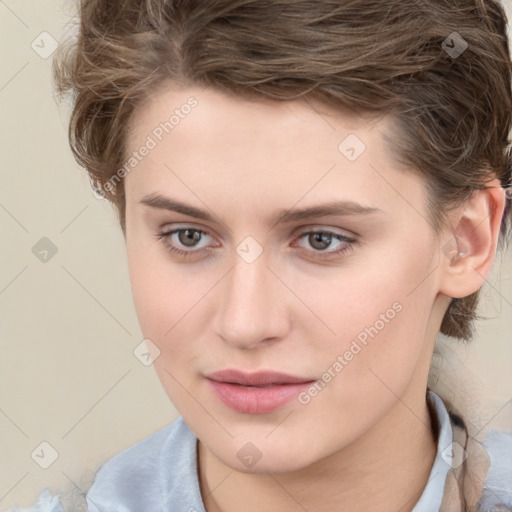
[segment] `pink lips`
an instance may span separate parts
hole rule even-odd
[[[277,409],[288,402],[310,386],[315,381],[314,379],[297,377],[275,372],[266,372],[246,373],[236,370],[224,370],[206,375],[208,381],[217,397],[226,405],[240,413],[255,414],[264,414]]]

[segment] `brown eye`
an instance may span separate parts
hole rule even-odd
[[[156,238],[161,241],[168,250],[181,256],[185,256],[194,254],[198,254],[207,249],[204,247],[198,247],[198,242],[202,241],[205,235],[208,236],[204,231],[190,227],[164,231],[157,233]],[[195,250],[184,250],[181,248],[189,248]]]
[[[357,242],[354,238],[348,237],[339,233],[324,230],[312,231],[305,232],[299,235],[299,240],[306,239],[307,243],[312,249],[307,249],[307,251],[313,259],[326,259],[338,257],[351,250]],[[335,246],[333,250],[327,251],[326,249],[332,246],[334,241],[339,243]],[[300,246],[304,248],[301,244]]]
[[[179,242],[188,247],[194,247],[197,242],[201,239],[202,232],[198,230],[192,229],[184,229],[175,231],[178,235]]]
[[[331,244],[332,240],[332,234],[325,232],[313,232],[308,235],[308,243],[310,243],[313,248],[320,250],[326,249]]]

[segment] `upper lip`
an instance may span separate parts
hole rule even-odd
[[[274,384],[290,384],[311,382],[315,379],[294,376],[277,372],[269,371],[262,371],[251,373],[247,373],[242,371],[231,369],[214,372],[205,376],[208,378],[220,382],[237,384],[242,385],[256,386]]]

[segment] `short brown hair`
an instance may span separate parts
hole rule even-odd
[[[218,0],[81,0],[79,7],[80,23],[78,37],[60,48],[54,59],[54,84],[59,95],[74,92],[74,106],[69,126],[69,140],[76,159],[87,170],[96,189],[101,190],[125,160],[127,129],[133,109],[168,81],[181,85],[205,85],[237,97],[258,96],[284,101],[310,97],[334,106],[348,107],[362,114],[391,114],[398,127],[398,136],[388,140],[396,158],[425,177],[428,188],[431,227],[439,228],[449,208],[459,205],[496,176],[504,187],[510,187],[512,170],[508,153],[512,111],[510,55],[506,30],[508,18],[497,0]],[[452,302],[445,315],[441,327],[441,333],[468,341],[472,337],[479,292]],[[105,197],[115,205],[125,234],[125,205],[124,184],[121,179],[114,192],[104,191]],[[501,227],[500,244],[506,236],[510,221],[510,196]]]

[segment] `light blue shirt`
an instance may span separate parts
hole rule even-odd
[[[180,416],[174,422],[116,455],[100,467],[96,474],[94,482],[86,496],[88,512],[206,512],[202,501],[199,484],[197,462],[197,438]],[[438,395],[429,390],[427,394],[435,412],[439,432],[436,455],[427,485],[412,512],[438,512],[441,505],[447,473],[450,469],[450,455],[452,451],[452,429],[449,416],[444,403]],[[482,443],[490,458],[491,465],[486,477],[482,498],[483,510],[494,510],[493,506],[500,502],[512,508],[512,435],[498,431],[492,431]],[[13,509],[9,512],[64,512],[59,497],[52,495],[47,488],[32,507],[20,511]]]

